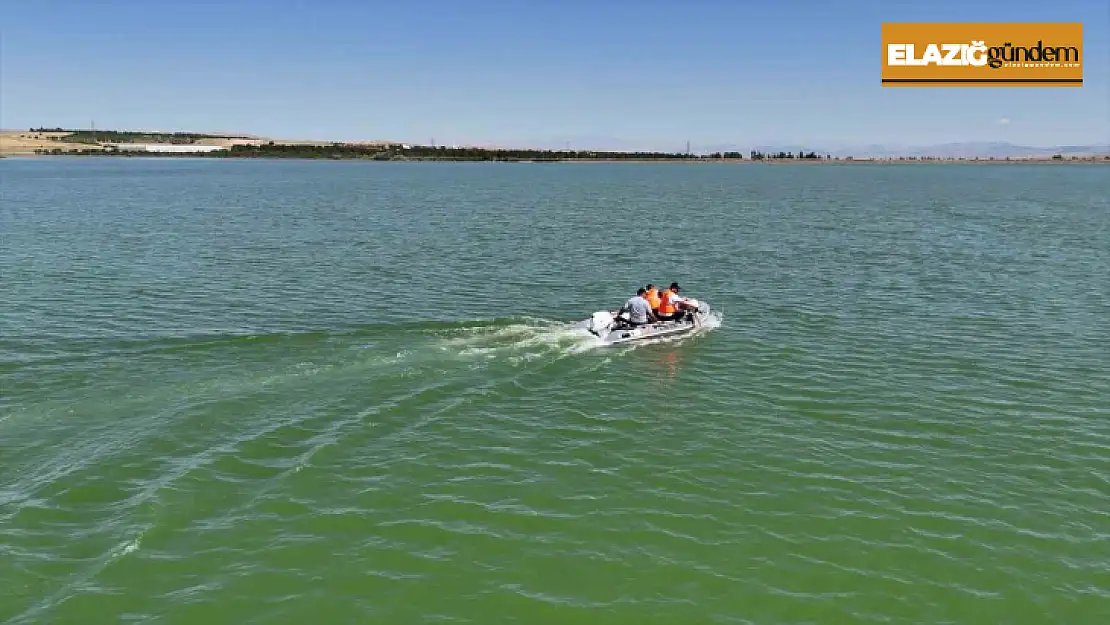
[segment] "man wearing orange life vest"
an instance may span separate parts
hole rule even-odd
[[[657,315],[661,321],[681,321],[685,314],[686,298],[679,295],[680,288],[677,283],[672,282],[669,288],[663,291],[660,297],[660,304]]]
[[[653,313],[657,313],[661,303],[660,295],[654,284],[649,283],[646,288],[646,292],[645,297],[648,301],[652,309]]]

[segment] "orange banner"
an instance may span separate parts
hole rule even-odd
[[[882,86],[946,87],[961,86],[1048,87],[1074,87],[1083,85],[1082,23],[882,23]]]

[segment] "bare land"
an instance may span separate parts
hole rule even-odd
[[[33,155],[42,151],[81,152],[108,150],[113,141],[100,139],[111,139],[103,135],[118,131],[80,131],[76,133],[63,131],[0,130],[0,155]],[[183,143],[194,145],[230,147],[240,145],[332,146],[336,144],[365,147],[398,145],[402,142],[375,140],[346,141],[341,142],[307,139],[286,139],[258,137],[248,135],[234,136],[198,133]],[[166,138],[174,136],[168,133],[126,132],[120,143],[170,143]]]
[[[68,142],[61,139],[69,133],[60,132],[0,131],[0,155],[34,154],[37,150],[58,148],[66,150],[88,149],[95,146],[85,144]]]

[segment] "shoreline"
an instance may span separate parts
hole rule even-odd
[[[961,165],[1110,165],[1110,155],[1071,157],[1062,159],[1040,158],[915,158],[906,157],[817,159],[730,159],[703,157],[677,158],[570,158],[557,159],[472,158],[398,157],[394,158],[260,155],[256,156],[235,156],[198,153],[125,153],[105,151],[87,152],[70,151],[57,153],[11,152],[0,154],[0,158],[21,159],[62,158],[163,159],[191,159],[239,161],[316,161],[394,163],[466,163],[554,165],[579,164],[612,164],[723,165],[748,166],[765,165],[769,166],[790,165],[810,166],[831,165]]]
[[[766,165],[799,164],[810,165],[907,164],[1110,164],[1110,154],[1100,151],[1045,154],[1030,156],[867,156],[819,154],[815,152],[716,152],[705,154],[642,151],[564,150],[463,146],[415,145],[385,141],[340,142],[275,140],[247,136],[101,130],[73,130],[40,128],[26,131],[0,130],[0,157],[76,156],[126,158],[173,158],[372,161],[381,162],[450,162],[540,164],[592,163],[626,163]]]

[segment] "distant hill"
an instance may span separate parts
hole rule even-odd
[[[1110,144],[1100,144],[1057,146],[1030,146],[1001,142],[957,142],[920,146],[897,144],[833,145],[784,143],[780,144],[704,143],[691,142],[691,151],[697,154],[739,152],[746,157],[752,150],[767,153],[790,152],[828,154],[835,157],[886,158],[908,157],[973,158],[995,158],[1050,157],[1055,154],[1066,156],[1102,155],[1110,154]],[[568,147],[578,150],[644,151],[680,152],[685,150],[685,145],[675,145],[653,141],[637,141],[598,136],[580,136],[563,139],[551,139],[514,143],[512,147],[559,150]]]
[[[993,158],[1049,157],[1057,153],[1066,156],[1075,156],[1105,154],[1110,153],[1110,145],[1092,145],[1040,147],[1019,145],[1003,142],[961,142],[909,148],[907,152],[898,156],[923,156],[944,157]]]
[[[824,149],[819,146],[785,145],[780,146],[774,145],[757,146],[750,149],[765,152],[774,152],[785,151],[795,153],[799,151],[814,151],[818,153],[842,157],[846,156],[884,158],[903,156],[953,158],[997,158],[1050,157],[1056,154],[1067,156],[1099,155],[1110,154],[1110,144],[1098,144],[1042,147],[1019,145],[1004,142],[955,142],[925,146],[879,145],[875,144]],[[725,146],[711,146],[702,150],[715,151],[724,151]],[[741,149],[736,146],[726,146],[730,149]]]

